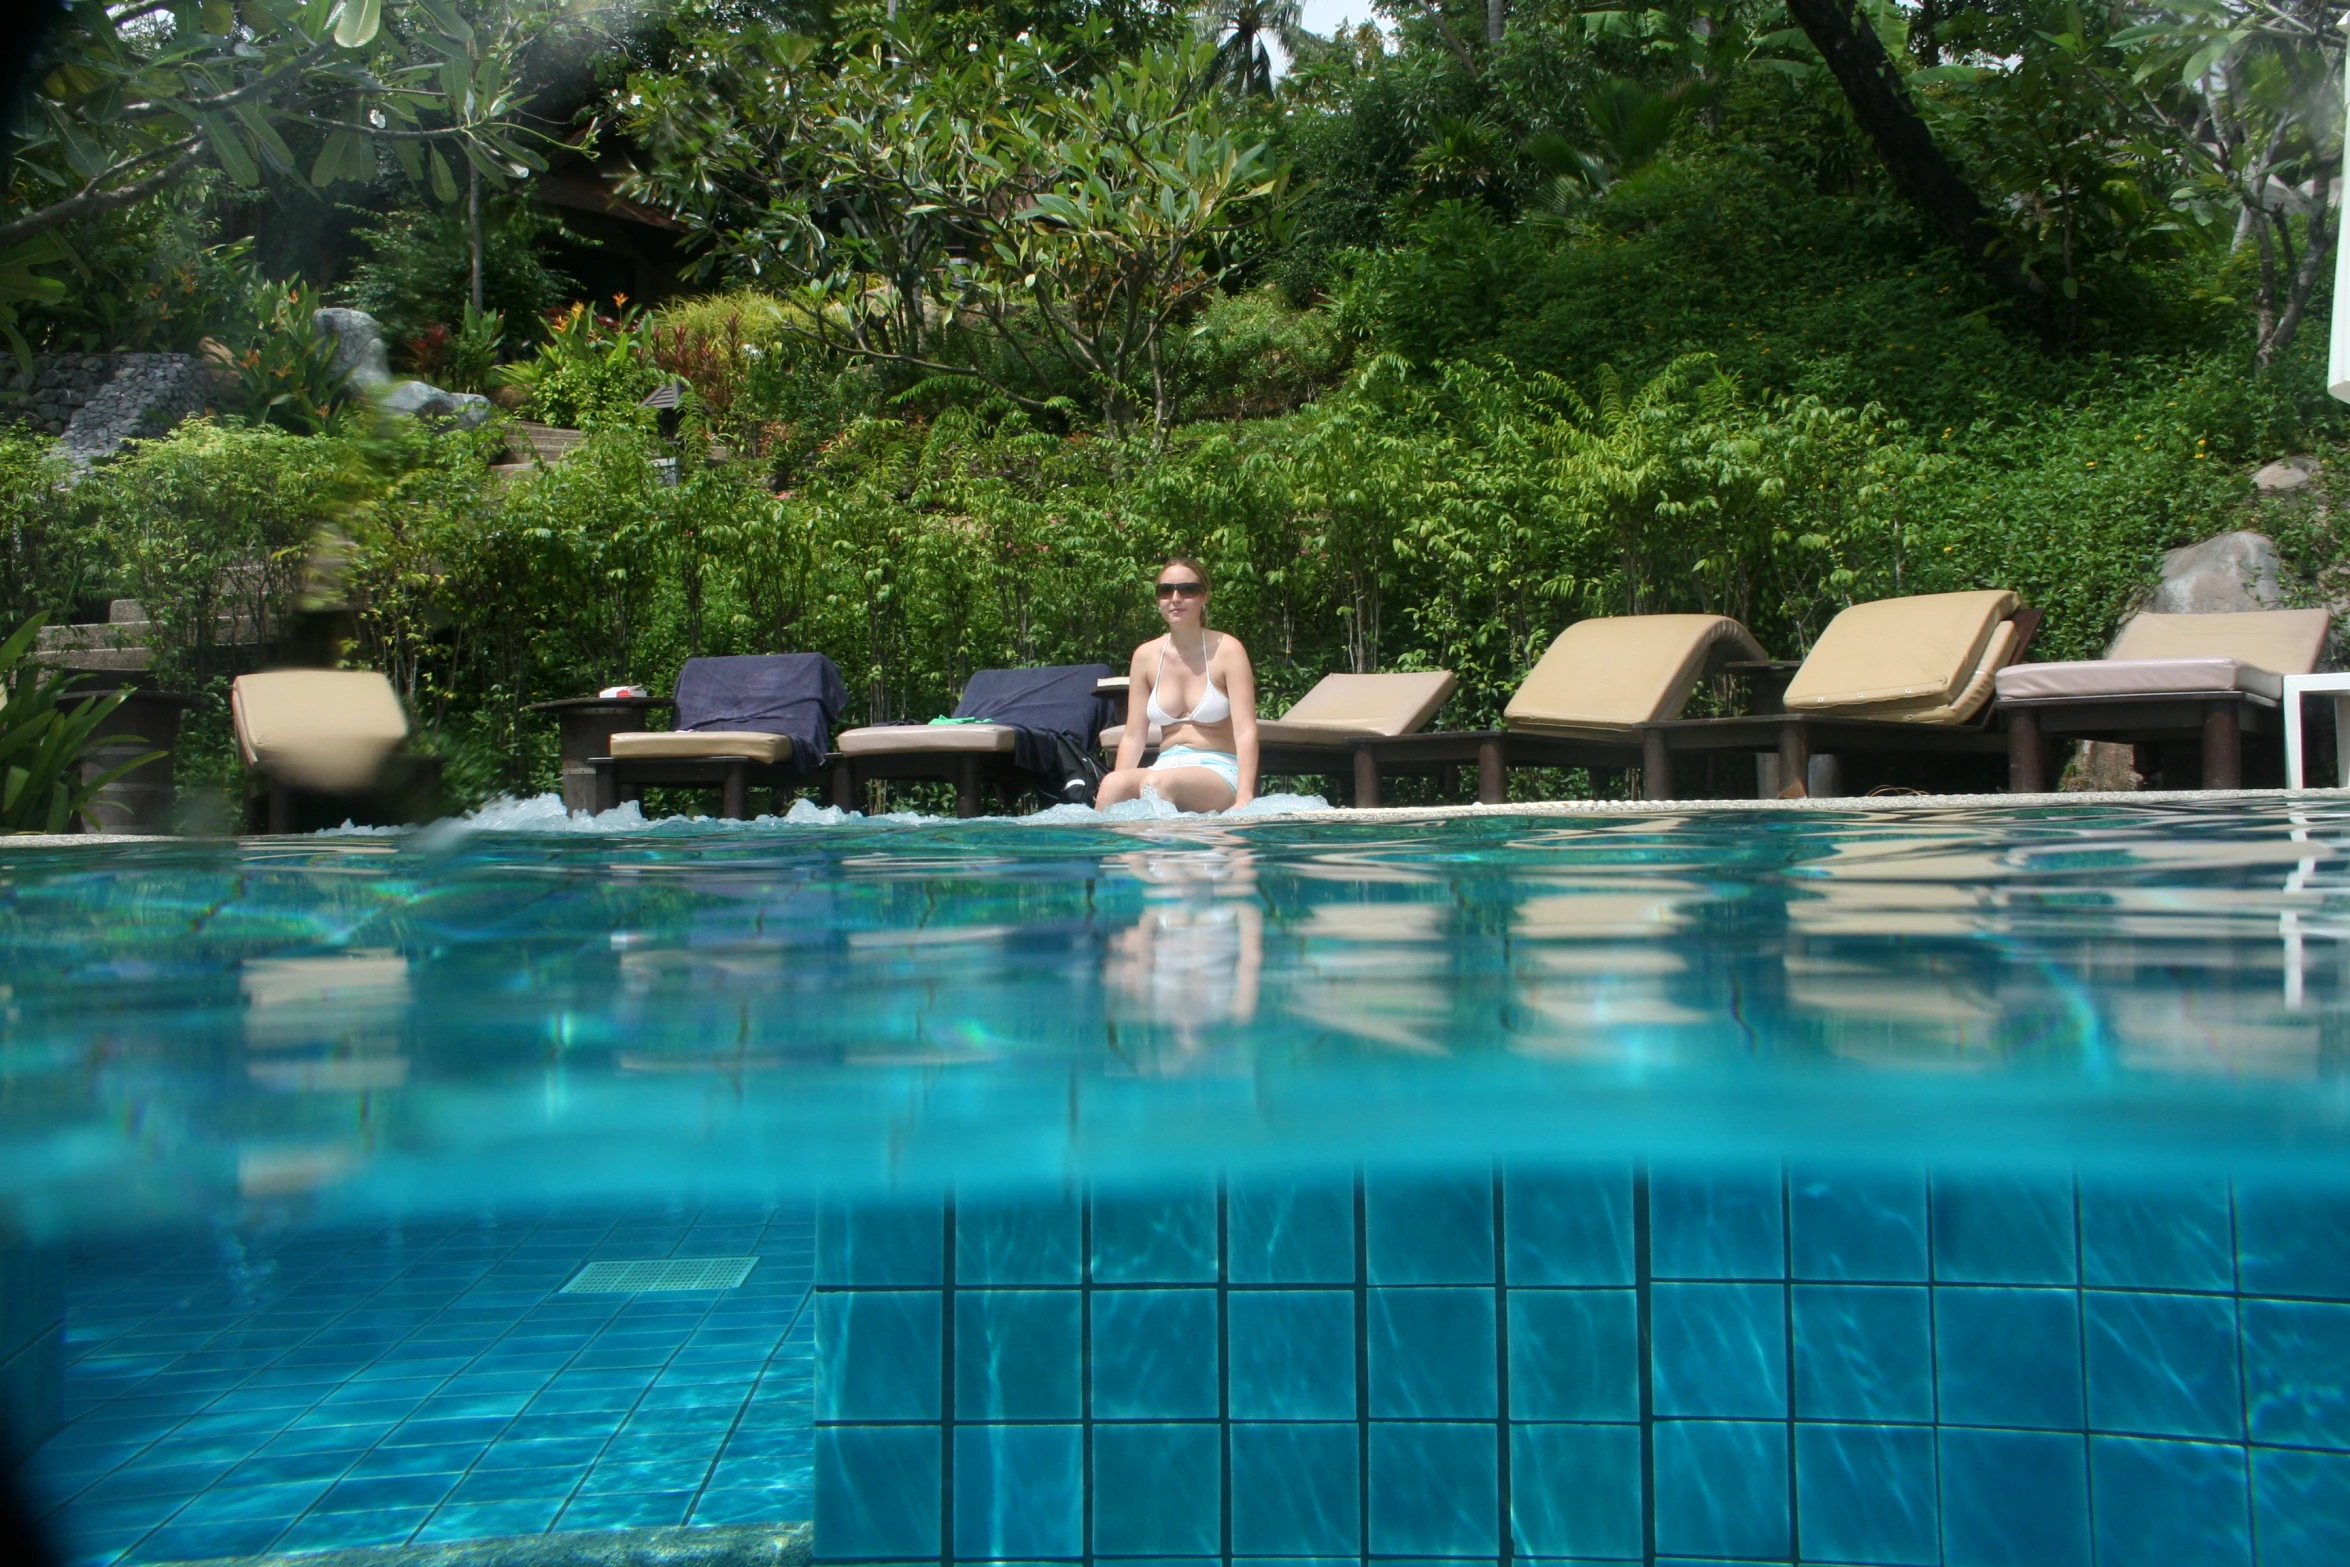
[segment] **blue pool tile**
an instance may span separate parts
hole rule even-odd
[[[707,1477],[710,1466],[709,1461],[645,1461],[635,1462],[606,1460],[598,1462],[588,1473],[579,1488],[580,1495],[690,1491],[698,1489]]]
[[[1864,1176],[1831,1170],[1813,1171],[1798,1169],[1789,1173],[1790,1246],[1795,1278],[1827,1281],[1922,1282],[1927,1278],[1926,1191],[1924,1175]]]
[[[567,1498],[559,1495],[480,1504],[448,1503],[439,1508],[416,1534],[417,1543],[451,1542],[545,1532],[554,1521]]]
[[[154,1496],[173,1496],[183,1498],[207,1487],[226,1473],[231,1466],[226,1463],[148,1467],[142,1460],[114,1473],[91,1487],[84,1495],[88,1501],[107,1502]]]
[[[1650,1179],[1651,1272],[1655,1277],[1681,1279],[1773,1279],[1783,1277],[1786,1263],[1782,1182],[1776,1170],[1659,1171]]]
[[[1492,1290],[1453,1288],[1374,1288],[1370,1292],[1366,1325],[1370,1413],[1374,1419],[1490,1418],[1498,1412],[1498,1351]]]
[[[2086,1291],[2083,1304],[2091,1426],[2102,1431],[2241,1440],[2244,1435],[2235,1303],[2223,1297],[2135,1292]]]
[[[1388,1422],[1373,1422],[1369,1431],[1370,1485],[1370,1552],[1379,1556],[1493,1556],[1499,1549],[1497,1432],[1492,1425]]]
[[[333,1483],[316,1501],[314,1511],[322,1513],[391,1510],[405,1507],[438,1505],[458,1482],[454,1474],[429,1474],[347,1479]]]
[[[2260,1567],[2338,1567],[2350,1558],[2350,1454],[2302,1452],[2255,1448],[2251,1450],[2255,1537]]]
[[[1074,1192],[1056,1196],[1032,1200],[975,1200],[958,1205],[955,1223],[956,1280],[959,1287],[1027,1285],[1073,1285],[1082,1281],[1081,1206]]]
[[[1228,1296],[1228,1379],[1231,1416],[1237,1420],[1352,1419],[1356,1413],[1355,1298],[1351,1291],[1321,1290],[1237,1291]]]
[[[1491,1284],[1494,1279],[1493,1181],[1484,1174],[1450,1176],[1374,1173],[1364,1179],[1366,1258],[1369,1282],[1375,1285]]]
[[[936,1557],[941,1549],[941,1434],[936,1427],[830,1427],[819,1427],[815,1434],[813,1525],[829,1558]]]
[[[1654,1285],[1651,1292],[1652,1375],[1654,1410],[1660,1415],[1772,1418],[1787,1414],[1785,1299],[1782,1287],[1774,1284],[1683,1283]]]
[[[458,1443],[419,1446],[381,1447],[368,1452],[348,1468],[353,1478],[388,1475],[460,1473],[470,1468],[486,1450],[485,1444]]]
[[[221,1483],[234,1486],[282,1484],[339,1478],[354,1467],[354,1456],[371,1456],[347,1450],[319,1453],[261,1453],[239,1465],[225,1476]],[[398,1449],[385,1451],[403,1453],[420,1450]]]
[[[1076,1425],[958,1426],[954,1433],[954,1549],[958,1557],[1000,1559],[1079,1556],[1083,1550],[1082,1507],[1082,1429]]]
[[[1255,1186],[1235,1181],[1228,1189],[1226,1201],[1226,1247],[1229,1278],[1238,1284],[1352,1283],[1356,1280],[1355,1195],[1351,1186],[1306,1184]]]
[[[1097,1196],[1092,1200],[1092,1281],[1116,1284],[1211,1283],[1218,1278],[1217,1199],[1213,1188],[1158,1196]]]
[[[1659,1420],[1654,1427],[1655,1537],[1659,1555],[1784,1558],[1790,1551],[1787,1428],[1783,1423]]]
[[[689,1520],[696,1526],[721,1526],[733,1524],[804,1521],[807,1509],[799,1486],[793,1485],[770,1488],[709,1489],[702,1493]]]
[[[1096,1420],[1214,1417],[1219,1413],[1217,1295],[1211,1288],[1103,1290],[1090,1293],[1090,1411]]]
[[[1945,1567],[2086,1567],[2091,1558],[2084,1439],[2075,1435],[1945,1428],[1938,1434]]]
[[[830,1420],[937,1419],[941,1413],[941,1294],[933,1291],[860,1291],[816,1293],[817,1418]]]
[[[1628,1285],[1633,1283],[1632,1174],[1625,1166],[1590,1169],[1512,1168],[1505,1173],[1505,1264],[1510,1285]]]
[[[2159,1189],[2136,1183],[2124,1187],[2084,1179],[2079,1189],[2083,1282],[2093,1286],[2182,1290],[2225,1291],[2234,1288],[2235,1264],[2230,1190],[2225,1182],[2183,1183]]]
[[[275,1543],[272,1549],[287,1554],[405,1543],[432,1516],[429,1509],[411,1508],[363,1512],[324,1514],[313,1512],[296,1521]]]
[[[1511,1427],[1511,1528],[1515,1552],[1522,1557],[1627,1558],[1642,1554],[1640,1430],[1630,1425],[1518,1425]]]
[[[1216,1425],[1106,1425],[1095,1430],[1092,1450],[1093,1550],[1097,1556],[1210,1555],[1221,1552],[1222,1440]]]
[[[603,1530],[669,1528],[684,1524],[695,1494],[688,1489],[675,1492],[577,1495],[565,1506],[554,1527],[558,1530]]]
[[[2053,1289],[1940,1289],[1935,1290],[1937,1380],[1941,1420],[1956,1424],[2076,1430],[2083,1425],[2082,1376],[2077,1298],[2072,1291]]]
[[[1793,1290],[1795,1411],[1798,1418],[1844,1421],[1931,1421],[1934,1417],[1931,1310],[1928,1289],[1896,1286],[1798,1285]]]
[[[2007,1178],[1943,1178],[1935,1180],[1931,1197],[1935,1279],[1965,1283],[2071,1284],[2077,1279],[2073,1186],[2062,1177]]]
[[[2100,1436],[2091,1441],[2094,1546],[2099,1567],[2252,1567],[2245,1450],[2238,1446]]]
[[[1081,1292],[1066,1290],[990,1290],[956,1291],[955,1411],[957,1420],[1075,1419],[1080,1415],[1082,1337],[1080,1320]]]
[[[259,1486],[217,1486],[194,1497],[175,1519],[183,1523],[207,1523],[262,1519],[288,1520],[304,1512],[327,1491],[330,1482],[320,1481]]]
[[[1360,1550],[1360,1449],[1356,1425],[1255,1425],[1235,1422],[1231,1427],[1232,1472],[1231,1525],[1234,1554],[1271,1556],[1354,1555]]]
[[[2246,1182],[2236,1192],[2237,1241],[2241,1288],[2247,1294],[2350,1299],[2350,1195]]]
[[[579,1485],[585,1466],[557,1468],[528,1469],[508,1468],[476,1470],[456,1480],[446,1499],[449,1504],[481,1504],[522,1500],[537,1497],[567,1498]]]
[[[1808,1562],[1884,1564],[1888,1567],[1937,1567],[1940,1558],[1933,1431],[1919,1426],[1804,1424],[1796,1425],[1797,1506],[1801,1555]]]
[[[291,1517],[215,1522],[188,1522],[177,1519],[139,1541],[138,1554],[141,1559],[160,1562],[190,1562],[260,1554],[293,1523]]]
[[[2350,1304],[2246,1300],[2242,1303],[2245,1404],[2253,1441],[2350,1449]]]
[[[1635,1421],[1639,1415],[1637,1298],[1633,1291],[1597,1289],[1556,1290],[1511,1288],[1508,1293],[1509,1411],[1512,1419],[1536,1421]]]
[[[821,1285],[938,1285],[944,1281],[944,1231],[942,1207],[936,1202],[909,1201],[901,1203],[827,1204],[819,1213],[816,1229],[815,1276]]]

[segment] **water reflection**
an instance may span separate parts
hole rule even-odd
[[[1253,853],[1237,834],[1217,834],[1196,845],[1168,846],[1112,857],[1103,869],[1130,876],[1142,891],[1144,909],[1138,921],[1110,937],[1103,967],[1110,1022],[1138,1025],[1117,1031],[1111,1050],[1112,1071],[1122,1067],[1144,1075],[1200,1070],[1212,1058],[1237,1068],[1238,1059],[1217,1051],[1231,1029],[1256,1019],[1264,954],[1264,923]]]

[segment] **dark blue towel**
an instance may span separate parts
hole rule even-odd
[[[1065,778],[1057,743],[1065,739],[1081,753],[1090,753],[1102,726],[1104,707],[1095,698],[1094,685],[1111,674],[1110,665],[1098,664],[984,671],[972,675],[953,717],[987,720],[1016,727],[1015,766],[1053,782],[1052,798],[1059,798]]]
[[[676,729],[700,731],[744,731],[786,735],[793,740],[791,761],[800,772],[812,771],[826,764],[828,735],[847,699],[843,678],[832,660],[821,653],[689,658],[680,673],[675,689]]]

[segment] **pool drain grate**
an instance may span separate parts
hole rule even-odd
[[[756,1257],[591,1262],[561,1288],[560,1293],[628,1293],[725,1290],[741,1286],[757,1263]]]

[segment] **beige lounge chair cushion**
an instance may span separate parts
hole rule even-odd
[[[1277,720],[1261,721],[1257,727],[1261,743],[1313,745],[1339,745],[1352,738],[1398,736],[1423,730],[1457,687],[1456,677],[1449,671],[1327,675]]]
[[[1512,729],[1542,732],[1612,731],[1678,718],[1701,672],[1724,662],[1768,657],[1744,626],[1725,616],[1685,614],[1589,618],[1563,630],[1521,684],[1505,710],[1505,724]]]
[[[2282,675],[2313,673],[2324,652],[2331,619],[2328,610],[2313,609],[2201,614],[2138,614],[2125,623],[2106,656],[2108,660],[2226,658]]]
[[[240,750],[245,762],[284,784],[331,794],[355,793],[370,788],[408,733],[407,720],[390,682],[379,672],[321,670],[282,670],[240,676],[231,685],[231,708]]]
[[[1784,706],[1792,712],[1874,706],[1955,704],[1979,667],[1995,628],[2015,612],[2015,595],[2003,590],[1979,590],[1876,601],[1850,606],[1831,621],[1785,691]]]
[[[993,724],[922,724],[861,727],[842,732],[833,749],[847,756],[938,753],[1011,753],[1015,748],[1017,731],[1013,726]]]
[[[618,759],[685,759],[741,756],[760,763],[779,763],[792,757],[792,742],[790,736],[756,731],[641,731],[613,733],[610,738],[611,755]]]
[[[2027,664],[2000,671],[1997,680],[1999,697],[2008,702],[2174,695],[2205,695],[2241,691],[2272,701],[2282,698],[2283,676],[2233,658],[2218,657],[2116,659]]]
[[[1838,708],[1834,711],[1840,718],[1845,716],[1924,724],[1961,724],[1973,719],[1993,696],[1997,675],[2012,663],[2020,638],[2012,619],[2001,621],[1995,628],[1975,669],[1957,697],[1948,702],[1927,704],[1899,703],[1878,707]]]

